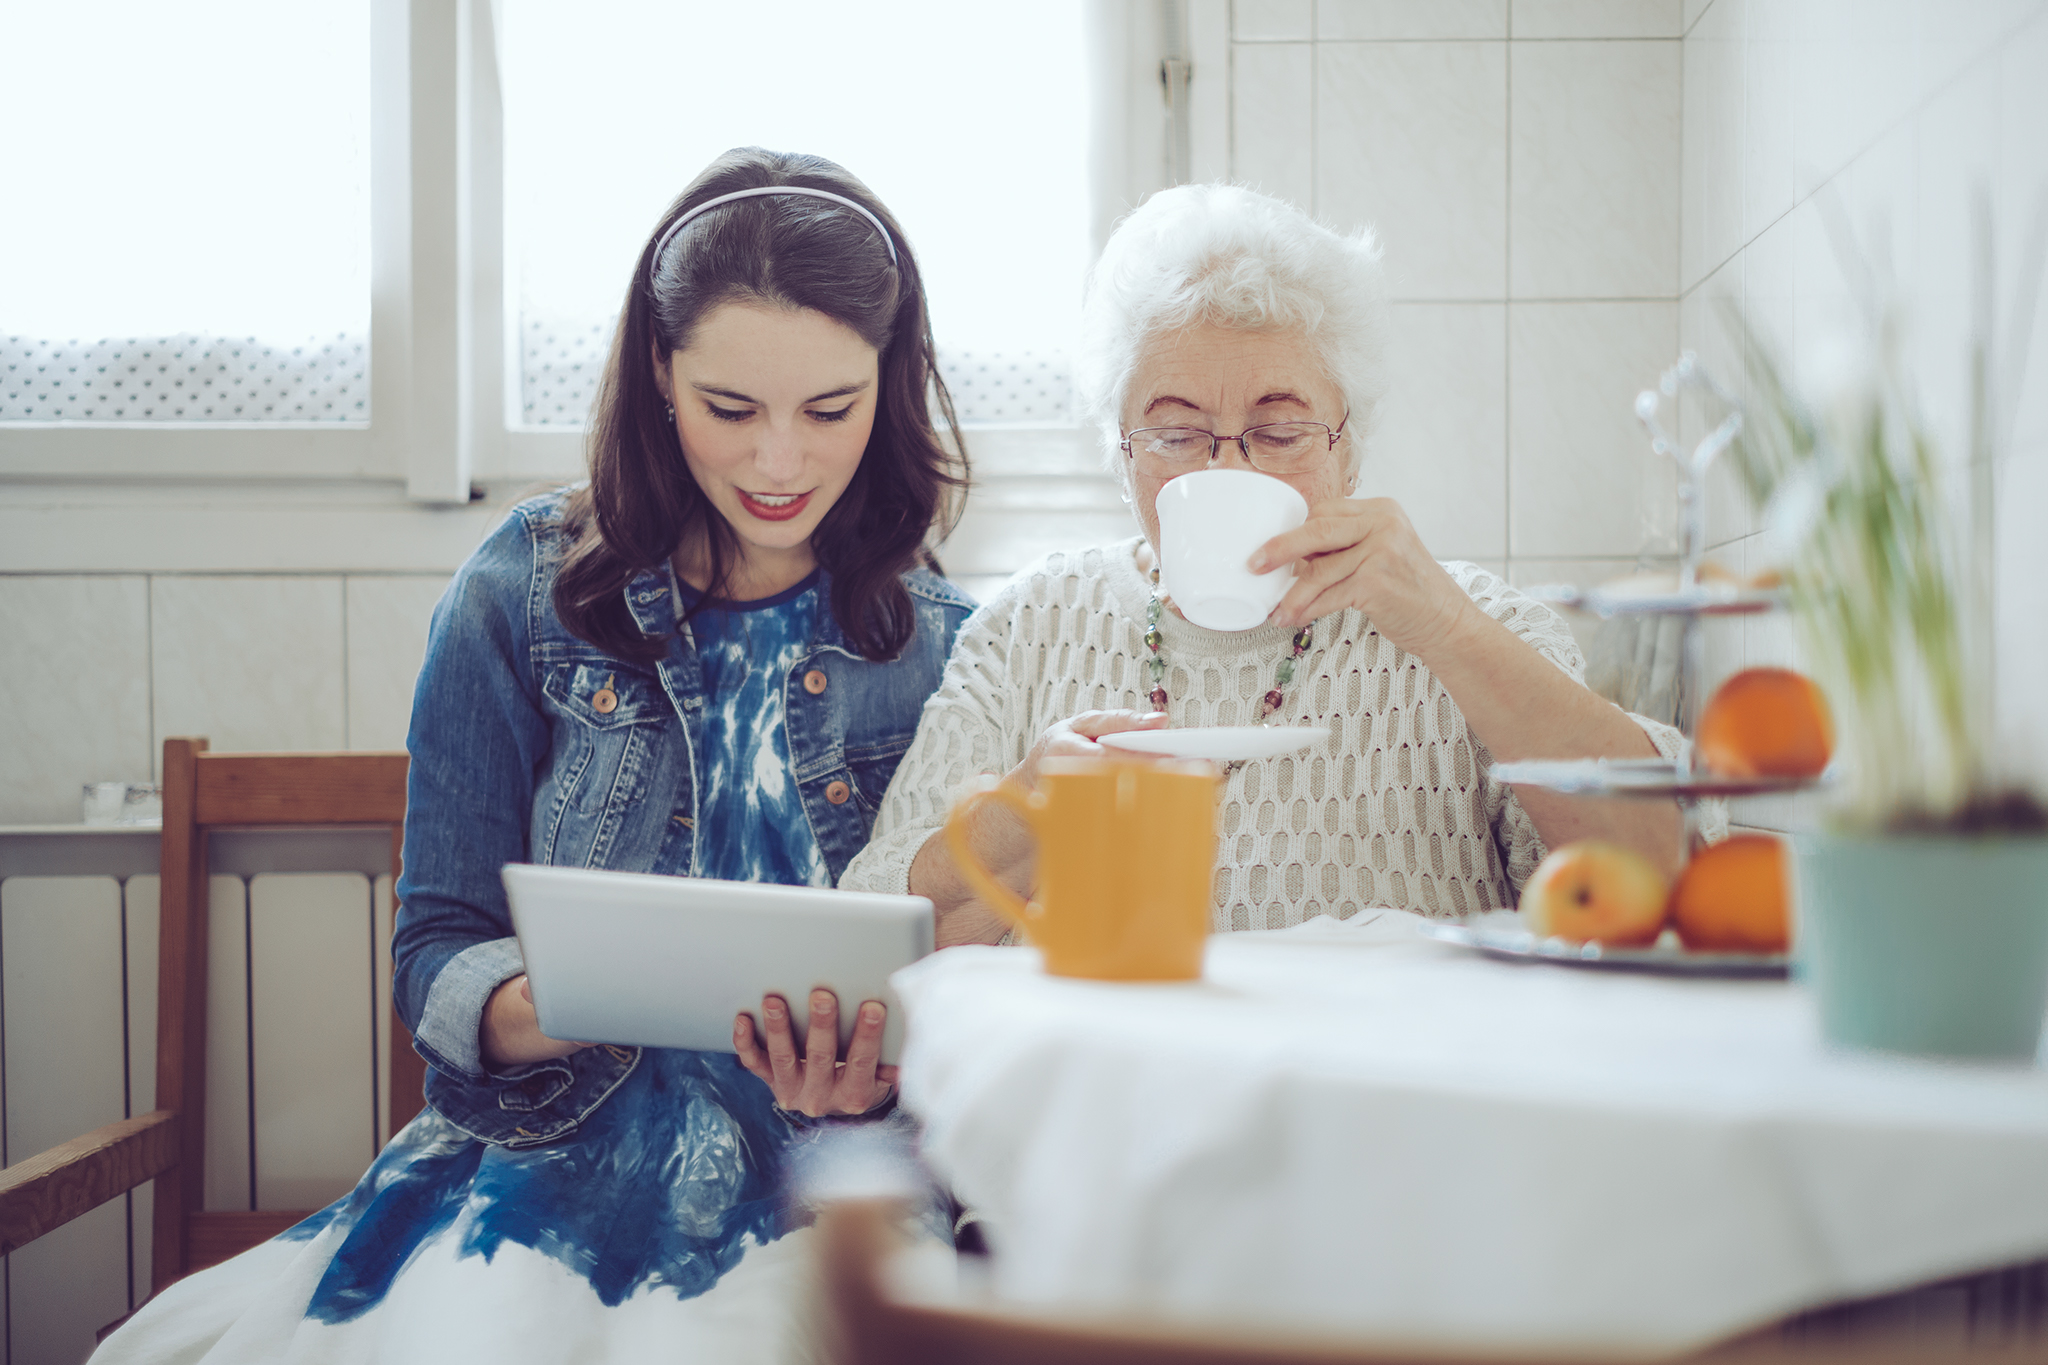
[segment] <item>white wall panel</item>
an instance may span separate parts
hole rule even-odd
[[[251,1206],[249,1163],[249,1085],[247,920],[244,882],[238,877],[217,875],[210,879],[207,1037],[205,1207],[210,1210],[248,1210]],[[125,908],[129,930],[130,1107],[134,1114],[154,1108],[157,991],[156,956],[160,918],[160,880],[154,876],[135,876],[125,883]],[[136,1199],[142,1265],[147,1266],[148,1191]],[[136,1283],[147,1285],[146,1274]]]
[[[1680,286],[1690,288],[1744,244],[1744,107],[1745,48],[1742,41],[1745,0],[1716,0],[1683,43],[1680,264]],[[1789,167],[1790,147],[1781,151]]]
[[[1233,38],[1239,41],[1305,40],[1313,36],[1313,0],[1232,0]]]
[[[2001,253],[1998,279],[2008,283],[2020,279],[2019,259],[2041,231],[2041,206],[2048,201],[2048,137],[2041,133],[2048,120],[2048,6],[2036,6],[2033,19],[2014,39],[1999,46],[1996,82],[1999,102],[1996,231]],[[2010,346],[2025,353],[2025,370],[2013,373],[2006,391],[2018,399],[2011,423],[2014,449],[2048,448],[2048,300],[2035,310],[2031,337],[2010,336]],[[1941,155],[1940,148],[1928,148],[1922,155]],[[1958,249],[1946,243],[1940,249]]]
[[[1512,36],[1519,39],[1602,39],[1677,38],[1682,34],[1683,0],[1513,0],[1511,14]]]
[[[0,750],[0,823],[77,823],[80,818],[80,786],[88,780],[149,781],[152,773],[148,657],[148,582],[141,577],[0,577]]]
[[[1511,554],[1516,557],[1628,556],[1671,552],[1676,487],[1670,462],[1654,460],[1633,412],[1635,396],[1674,361],[1677,346],[1676,303],[1509,304]]]
[[[1314,210],[1314,46],[1306,43],[1240,44],[1232,52],[1232,177],[1308,211]]]
[[[160,577],[153,580],[152,621],[156,734],[206,736],[215,751],[284,750],[332,750],[344,747],[342,584],[338,577]]]
[[[377,1124],[374,1065],[372,893],[369,879],[359,874],[272,874],[250,880],[251,1007],[257,1208],[279,1210],[319,1208],[351,1190],[376,1152]]]
[[[1676,293],[1679,187],[1681,50],[1677,42],[1600,41],[1511,43],[1511,184],[1509,200],[1510,294],[1518,298],[1662,298]]]
[[[1445,43],[1321,43],[1316,47],[1316,206],[1323,219],[1347,229],[1371,223],[1384,246],[1389,287],[1395,299],[1496,299],[1506,296],[1507,44],[1451,41]],[[1262,163],[1249,159],[1240,140],[1237,174],[1256,183]],[[1249,98],[1243,88],[1240,50],[1240,104]]]
[[[350,577],[345,585],[347,747],[357,750],[404,749],[408,729],[414,685],[423,662],[432,612],[449,581],[446,575],[412,577]]]
[[[218,876],[211,879],[209,936],[206,1119],[207,1142],[204,1205],[208,1210],[246,1210],[253,1207],[250,1148],[250,1058],[247,888],[240,878]]]
[[[160,879],[154,876],[129,877],[123,888],[124,942],[126,977],[129,1117],[147,1113],[155,1109],[157,1012],[160,929]],[[148,1296],[151,1283],[154,1182],[148,1182],[128,1194],[131,1293],[134,1305]]]
[[[1317,37],[1322,40],[1399,40],[1504,39],[1508,37],[1508,0],[1431,0],[1420,5],[1413,0],[1317,0]]]
[[[1390,387],[1379,430],[1361,466],[1358,497],[1391,497],[1399,501],[1430,551],[1439,559],[1482,560],[1506,555],[1506,306],[1498,303],[1409,304],[1394,304]]]
[[[15,877],[0,883],[0,990],[4,990],[4,1062],[7,1160],[17,1162],[125,1116],[121,888],[114,879],[91,877]],[[128,1312],[128,1257],[125,1202],[115,1199],[7,1257],[10,1365],[73,1365],[91,1352],[96,1331]]]

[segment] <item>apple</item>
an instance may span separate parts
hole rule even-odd
[[[1656,941],[1664,926],[1669,887],[1666,879],[1645,857],[1628,848],[1598,839],[1577,840],[1548,853],[1523,890],[1519,908],[1529,929],[1539,936],[1623,946],[1643,946]]]

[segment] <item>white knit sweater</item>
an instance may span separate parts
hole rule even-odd
[[[1323,726],[1333,735],[1329,751],[1244,763],[1229,773],[1222,799],[1211,919],[1217,931],[1282,928],[1322,914],[1344,918],[1365,907],[1389,907],[1438,917],[1506,907],[1546,852],[1539,834],[1509,787],[1491,778],[1492,757],[1472,735],[1453,698],[1418,659],[1384,640],[1360,611],[1322,617],[1274,723]],[[1093,708],[1147,709],[1143,643],[1150,589],[1138,571],[1133,541],[1050,556],[1016,576],[964,623],[939,690],[926,703],[916,736],[888,791],[870,845],[851,862],[839,884],[848,889],[905,892],[911,862],[969,778],[1013,769],[1049,724]],[[1172,726],[1249,725],[1290,646],[1286,627],[1215,633],[1167,611],[1160,621]],[[1583,659],[1560,616],[1471,563],[1444,566],[1476,602],[1574,679],[1583,681]],[[1685,741],[1670,727],[1632,715],[1667,757]]]

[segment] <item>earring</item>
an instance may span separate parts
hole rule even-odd
[[[675,411],[672,404],[665,404],[665,420],[672,426],[675,421]]]

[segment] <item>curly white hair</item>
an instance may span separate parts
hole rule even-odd
[[[1285,201],[1233,184],[1196,184],[1159,191],[1117,225],[1089,277],[1075,371],[1076,392],[1083,415],[1099,425],[1113,466],[1121,472],[1120,423],[1129,383],[1149,342],[1163,334],[1206,323],[1247,330],[1293,330],[1308,338],[1349,406],[1349,474],[1355,474],[1375,428],[1386,387],[1388,313],[1379,244],[1369,227],[1347,236],[1326,227]]]

